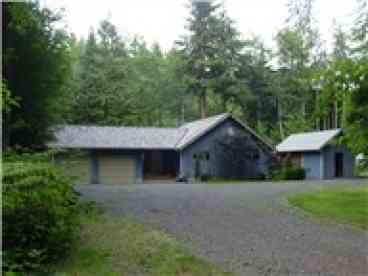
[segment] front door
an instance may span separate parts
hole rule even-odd
[[[343,175],[343,153],[336,153],[335,156],[335,177],[342,177]]]

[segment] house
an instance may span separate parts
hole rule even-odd
[[[354,165],[355,161],[353,155],[344,144],[339,143],[339,139],[343,133],[341,129],[330,130],[293,134],[287,138],[276,147],[277,152],[283,160],[288,160],[294,164],[302,166],[306,171],[306,179],[326,179],[338,177],[352,177],[354,174]]]
[[[218,178],[254,178],[266,174],[273,155],[273,148],[260,138],[252,129],[229,114],[222,114],[185,124],[177,128],[127,127],[83,126],[65,126],[58,128],[55,132],[55,140],[48,145],[53,148],[79,151],[78,157],[73,157],[72,162],[65,162],[69,157],[62,155],[57,158],[58,162],[69,164],[68,171],[81,177],[81,182],[111,184],[139,183],[145,181],[160,180],[174,180],[178,177],[186,179],[191,179],[202,176]]]

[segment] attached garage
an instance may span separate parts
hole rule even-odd
[[[118,155],[102,155],[98,157],[98,173],[99,183],[106,184],[114,184],[118,185],[127,184],[131,184],[136,182],[136,170],[135,161],[134,157],[130,156]]]
[[[77,178],[76,183],[81,184],[97,184],[122,185],[136,183],[137,181],[137,160],[138,155],[127,154],[117,151],[105,151],[87,150],[83,152],[75,152],[72,150],[67,153],[57,156],[56,161],[58,163],[63,167],[67,175]]]

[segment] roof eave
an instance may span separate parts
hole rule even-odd
[[[92,147],[78,146],[62,146],[52,145],[54,146],[49,146],[49,147],[57,149],[72,149],[91,150],[177,150],[177,148],[175,147],[156,147],[158,148],[150,147],[100,147],[96,146]]]
[[[180,151],[184,149],[195,142],[198,139],[203,136],[222,123],[226,120],[230,118],[239,124],[253,135],[265,145],[269,148],[270,151],[274,152],[275,150],[275,148],[269,144],[256,133],[250,127],[243,123],[239,120],[234,117],[230,114],[226,114],[224,117],[209,128],[194,137],[189,141],[183,145],[177,148],[180,150]]]

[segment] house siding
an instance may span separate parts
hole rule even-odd
[[[195,172],[196,162],[193,156],[201,152],[209,152],[209,160],[205,162],[201,161],[201,172],[216,178],[251,178],[266,174],[270,164],[272,156],[272,152],[267,150],[260,146],[256,138],[235,121],[228,119],[200,138],[192,144],[186,147],[180,154],[180,174],[188,178],[195,178]],[[224,148],[219,146],[219,142],[230,136],[236,136],[240,137],[244,136],[249,137],[248,143],[259,150],[259,158],[255,161],[251,161],[241,168],[233,169],[235,168],[224,159]]]
[[[97,154],[96,156],[95,152],[91,152],[90,154],[91,158],[91,183],[94,184],[98,184],[99,182],[99,164]]]
[[[141,153],[137,154],[136,157],[136,183],[142,183],[143,181],[143,176],[144,154],[142,151]]]
[[[327,145],[327,146],[323,148],[322,153],[325,161],[324,164],[324,178],[327,179],[333,178],[336,176],[335,165],[335,154],[338,153],[342,153],[343,155],[343,177],[353,177],[354,175],[354,167],[355,161],[354,157],[350,151],[349,151],[345,145],[335,146],[337,145]]]
[[[309,179],[320,179],[323,177],[321,171],[322,173],[321,167],[323,163],[320,152],[304,152],[303,155],[303,166],[306,171],[306,178]]]
[[[354,168],[355,160],[352,154],[345,145],[338,146],[334,145],[327,145],[319,152],[303,152],[303,166],[306,171],[306,179],[328,179],[335,178],[336,174],[335,169],[335,153],[343,153],[343,177],[354,177]]]

